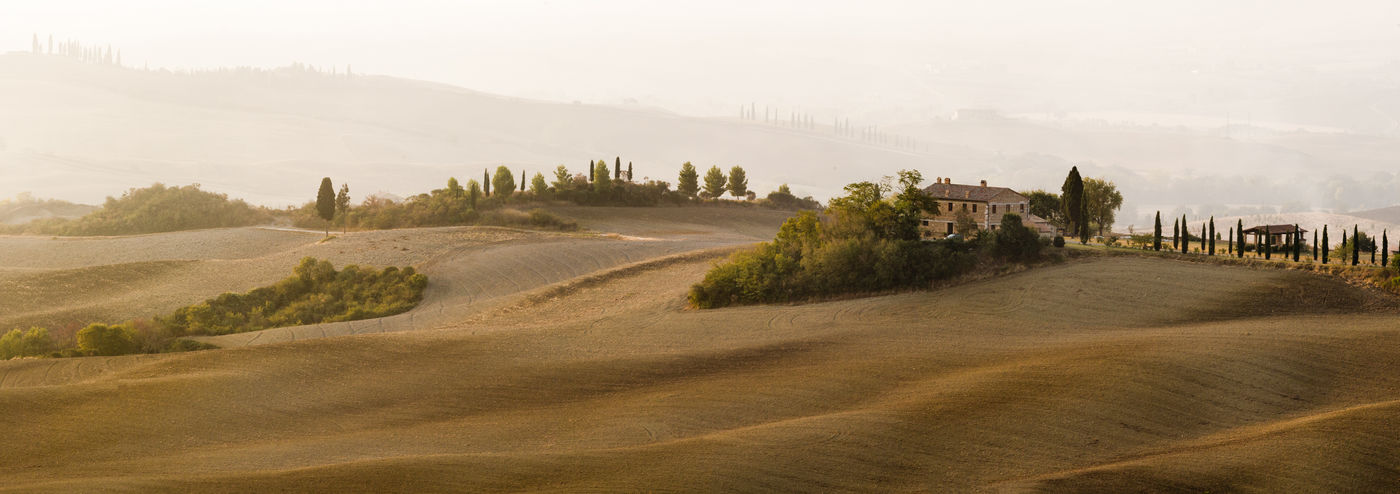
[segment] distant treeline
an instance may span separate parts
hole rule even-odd
[[[483,171],[481,180],[470,179],[463,183],[451,177],[444,188],[413,196],[399,202],[371,196],[358,205],[349,204],[348,185],[342,184],[338,194],[328,178],[324,179],[316,200],[289,211],[296,225],[305,228],[337,227],[344,229],[384,229],[431,226],[478,225],[520,226],[566,230],[576,229],[577,225],[538,208],[525,213],[519,209],[561,202],[590,206],[616,206],[713,205],[763,207],[787,210],[821,209],[821,204],[810,197],[797,198],[785,184],[761,199],[748,189],[746,173],[741,167],[732,167],[728,173],[712,166],[702,179],[695,167],[688,162],[682,165],[675,190],[668,182],[657,180],[635,181],[631,162],[624,167],[619,157],[611,167],[603,160],[590,163],[588,174],[573,173],[564,165],[557,166],[548,178],[539,171],[530,176],[523,170],[517,172],[505,166]],[[744,201],[718,200],[726,194]]]
[[[27,233],[51,235],[118,235],[152,233],[209,228],[247,226],[271,221],[271,214],[265,209],[251,206],[241,200],[231,200],[224,194],[202,191],[198,184],[180,187],[168,187],[158,183],[146,188],[131,189],[118,198],[109,197],[100,209],[76,219],[52,218],[37,220],[26,225],[7,227],[3,230],[12,233]]]
[[[214,347],[181,337],[193,335],[214,335],[253,331],[277,327],[377,318],[407,312],[419,303],[428,280],[411,267],[376,270],[350,265],[338,271],[327,261],[305,257],[294,270],[294,275],[268,287],[259,288],[243,294],[227,293],[200,303],[178,309],[166,316],[117,324],[94,323],[82,328],[70,340],[55,338],[46,328],[15,329],[0,337],[0,360],[21,357],[57,357],[100,356],[187,351]]]

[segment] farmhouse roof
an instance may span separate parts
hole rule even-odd
[[[980,202],[988,202],[1005,194],[1010,194],[1003,198],[1007,202],[1016,202],[1027,201],[1025,197],[1008,188],[987,186],[984,181],[979,185],[951,184],[949,180],[940,178],[938,182],[922,189],[928,194],[935,199],[954,200]]]
[[[1274,235],[1294,233],[1295,225],[1289,224],[1284,225],[1267,225],[1255,226],[1247,229],[1243,232],[1254,234],[1265,234]],[[1308,233],[1307,229],[1298,228],[1298,233]]]

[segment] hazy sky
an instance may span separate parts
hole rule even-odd
[[[613,104],[627,98],[692,114],[727,114],[745,101],[865,113],[930,96],[924,80],[929,74],[975,65],[1009,72],[1008,77],[1040,77],[1063,67],[1095,67],[1132,72],[1136,65],[1237,63],[1246,64],[1377,62],[1400,47],[1400,2],[1235,1],[1205,0],[1134,2],[1099,0],[1041,1],[784,1],[726,0],[665,2],[638,0],[573,1],[301,0],[192,1],[188,0],[48,0],[6,3],[0,16],[0,49],[27,49],[32,33],[119,46],[128,65],[179,68],[238,66],[275,67],[297,62],[444,82],[492,93]]]

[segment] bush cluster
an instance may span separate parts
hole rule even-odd
[[[146,188],[131,189],[118,198],[109,197],[100,209],[76,219],[51,218],[35,221],[27,225],[12,229],[20,232],[53,235],[125,235],[209,228],[247,226],[269,221],[271,217],[269,211],[251,206],[241,200],[231,200],[224,194],[202,191],[198,184],[179,187],[168,187],[158,183]]]
[[[46,328],[33,327],[26,331],[14,329],[0,337],[0,360],[22,357],[44,356],[54,349],[49,332]]]
[[[306,258],[294,270],[294,275],[272,286],[259,288],[243,294],[227,293],[201,303],[185,307],[157,320],[172,336],[197,335],[216,335],[252,331],[276,327],[356,320],[388,316],[410,310],[419,302],[428,279],[410,266],[402,269],[390,267],[380,271],[350,265],[337,272],[328,261]]]
[[[741,304],[785,302],[843,294],[923,286],[969,271],[978,265],[979,260],[1025,262],[1037,259],[1046,243],[1014,214],[1005,215],[996,233],[982,232],[973,240],[920,240],[919,222],[925,212],[937,209],[916,185],[922,180],[917,172],[901,171],[899,181],[902,192],[890,198],[883,197],[889,187],[866,182],[848,185],[846,196],[835,198],[824,216],[806,210],[785,221],[774,240],[735,254],[708,272],[689,292],[690,303],[699,309]]]

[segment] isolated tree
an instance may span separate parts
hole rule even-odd
[[[1189,253],[1189,247],[1190,239],[1188,223],[1185,215],[1181,218],[1182,232],[1183,237],[1181,245],[1181,250],[1183,254]]]
[[[483,179],[482,184],[484,193],[484,197],[490,197],[491,193],[491,180],[490,176],[489,171],[483,170]]]
[[[1070,225],[1070,231],[1077,236],[1082,236],[1082,232],[1087,231],[1086,219],[1084,215],[1085,208],[1084,201],[1084,183],[1076,166],[1074,165],[1062,185],[1061,200],[1067,224]]]
[[[631,161],[629,161],[626,173],[627,181],[631,182],[634,181],[633,169],[633,165]]]
[[[614,180],[621,181],[621,168],[620,157],[615,157],[614,176]]]
[[[1316,229],[1314,231],[1314,236],[1312,244],[1312,261],[1316,262],[1318,258],[1318,233]]]
[[[1382,244],[1381,249],[1381,266],[1389,266],[1388,257],[1389,253],[1388,232],[1387,230],[1383,230]]]
[[[704,181],[704,186],[702,196],[709,198],[718,198],[724,193],[727,182],[724,172],[718,166],[712,166],[707,172]]]
[[[1302,238],[1302,234],[1299,230],[1299,225],[1295,224],[1295,228],[1293,236],[1293,261],[1296,262],[1300,261]]]
[[[326,221],[326,237],[329,237],[329,229],[330,221],[335,217],[336,209],[336,193],[330,178],[324,177],[320,185],[317,196],[316,209],[319,216]]]
[[[589,182],[592,183],[596,181],[596,163],[591,161],[590,161],[588,166],[589,172]]]
[[[466,188],[467,190],[467,196],[471,209],[475,210],[477,206],[477,202],[482,193],[482,185],[475,180],[469,180]]]
[[[612,185],[612,181],[609,177],[609,171],[608,166],[604,160],[599,160],[595,166],[595,180],[593,184],[595,192],[602,194],[610,192]]]
[[[1173,232],[1173,238],[1172,236],[1173,246],[1172,245],[1173,252],[1179,248],[1179,241],[1180,233],[1179,224],[1178,220],[1174,219]]]
[[[1243,259],[1246,245],[1245,234],[1243,227],[1242,219],[1237,220],[1237,226],[1235,231],[1238,238],[1236,253],[1236,256]]]
[[[1085,221],[1097,225],[1099,236],[1104,235],[1105,230],[1111,228],[1115,220],[1117,210],[1121,209],[1123,198],[1113,182],[1107,180],[1095,178],[1088,178],[1083,180],[1083,196],[1088,214]]]
[[[1162,226],[1160,216],[1160,211],[1157,210],[1154,221],[1154,228],[1153,247],[1154,251],[1160,251],[1162,244]]]
[[[531,192],[538,197],[538,196],[542,196],[548,191],[548,186],[545,178],[542,173],[537,172],[531,179],[530,188]]]
[[[1321,254],[1322,264],[1327,264],[1329,259],[1329,248],[1328,229],[1327,225],[1324,225],[1322,236],[1322,245]]]
[[[1200,250],[1203,254],[1207,252],[1207,244],[1208,238],[1207,224],[1203,222],[1202,227],[1202,234],[1200,238],[1201,242]]]
[[[561,164],[557,166],[554,172],[554,180],[551,185],[557,192],[561,192],[567,189],[571,182],[571,176],[566,166]]]
[[[690,198],[694,198],[697,194],[699,190],[698,179],[698,173],[695,167],[689,162],[684,162],[680,170],[677,188],[678,192]]]
[[[748,191],[747,187],[748,183],[745,172],[742,167],[738,166],[732,167],[729,175],[727,188],[730,194],[735,197],[741,197],[746,196]]]
[[[520,179],[519,183],[520,187],[520,191],[523,192],[526,190],[527,180],[526,172],[522,168],[520,175]]]
[[[350,201],[348,184],[343,183],[335,199],[336,212],[341,221],[343,229],[343,233],[348,232],[348,214],[350,206]]]
[[[1266,229],[1265,236],[1265,243],[1264,247],[1265,251],[1265,260],[1271,260],[1271,254],[1273,249],[1272,244],[1272,235],[1271,230]]]
[[[1352,256],[1352,265],[1355,266],[1359,264],[1359,253],[1361,246],[1359,231],[1358,226],[1354,224],[1354,228],[1352,237],[1353,241]]]
[[[508,197],[514,192],[516,186],[514,176],[511,170],[505,166],[498,166],[492,178],[492,186],[498,195],[502,195]]]
[[[1227,245],[1227,256],[1234,256],[1235,232],[1233,226],[1229,230]]]
[[[1216,239],[1215,223],[1212,215],[1209,220],[1209,250],[1208,255],[1213,256],[1215,255],[1216,249],[1215,243]]]

